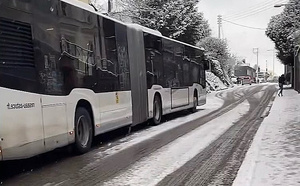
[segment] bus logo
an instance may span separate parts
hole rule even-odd
[[[7,106],[8,109],[24,109],[31,108],[35,107],[35,103],[23,103],[25,104],[20,103],[16,103],[12,104],[8,103]]]

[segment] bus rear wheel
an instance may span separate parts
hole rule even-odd
[[[156,125],[160,124],[162,117],[162,106],[160,97],[156,95],[154,98],[153,107],[153,124]]]
[[[75,149],[76,153],[81,154],[88,152],[91,147],[92,141],[92,122],[91,117],[89,113],[85,108],[81,107],[80,107],[76,109],[75,118]]]
[[[198,99],[196,92],[193,97],[193,106],[194,107],[190,108],[190,112],[195,113],[197,111]]]

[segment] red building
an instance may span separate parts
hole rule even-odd
[[[252,82],[256,82],[256,78],[255,80],[256,74],[256,69],[253,68],[249,66],[235,66],[234,71],[234,75],[238,78],[242,78],[246,76],[250,77],[252,81]]]

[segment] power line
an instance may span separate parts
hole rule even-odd
[[[261,30],[266,30],[266,28],[260,28],[248,26],[236,23],[223,19],[222,20],[224,21],[235,25],[247,28]]]
[[[285,1],[286,0],[268,0],[270,1],[266,1],[262,3],[259,3],[251,7],[247,8],[243,10],[232,14],[226,15],[223,16],[228,18],[231,17],[233,17],[243,15],[253,11],[256,11],[258,9],[262,9],[260,8],[276,4],[277,3]]]
[[[235,21],[238,20],[246,18],[251,16],[256,15],[260,13],[264,12],[268,10],[273,9],[273,7],[269,7],[264,9],[263,9],[252,12],[253,13],[246,14],[242,16],[237,17],[233,18],[235,17],[231,18],[231,19]]]
[[[251,7],[244,11],[239,12],[229,15],[231,14],[227,15],[224,15],[224,17],[228,18],[226,19],[231,19],[244,16],[247,15],[255,13],[253,12],[261,11],[265,9],[273,8],[273,5],[277,3],[279,3],[284,1],[286,0],[270,0],[272,1],[263,2],[265,3],[260,3],[255,6],[254,5],[251,9]]]
[[[261,3],[259,3],[253,6],[247,8],[241,11],[238,11],[234,13],[226,15],[224,15],[224,17],[228,17],[239,16],[240,14],[244,14],[245,12],[254,10],[261,7],[262,6],[271,2],[273,2],[273,0],[269,0],[269,1]]]

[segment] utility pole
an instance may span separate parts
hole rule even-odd
[[[268,75],[268,61],[266,59],[266,72],[264,74],[264,80],[267,81]]]
[[[272,50],[273,54],[273,78],[275,75],[275,49]]]
[[[218,21],[217,19],[218,27],[218,38],[221,38],[221,34],[222,20],[222,16],[220,15],[218,15]]]
[[[272,72],[273,70],[272,74],[274,78],[275,74],[275,49],[271,49],[266,51],[272,51],[273,63],[273,67],[272,65],[273,69]]]
[[[113,7],[111,0],[108,0],[108,12],[109,14],[112,10],[112,5]]]
[[[259,48],[253,48],[253,53],[257,55],[257,65],[256,69],[257,67],[256,72],[256,82],[258,82],[258,58],[259,52]]]

